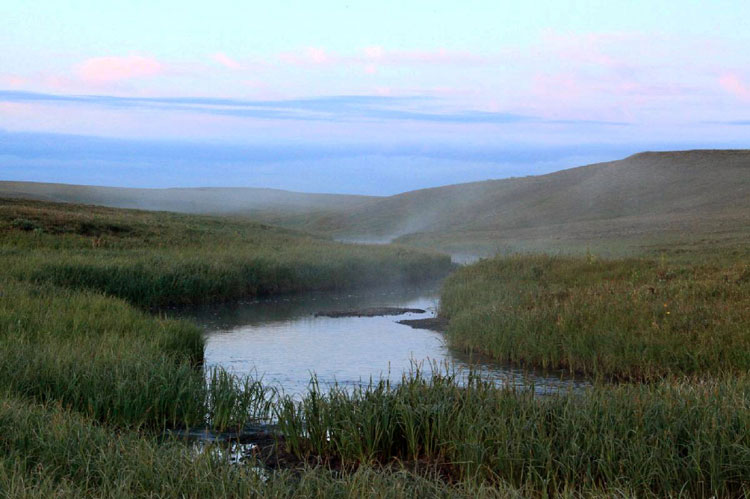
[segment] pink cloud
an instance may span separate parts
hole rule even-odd
[[[73,93],[81,91],[81,85],[79,81],[66,75],[47,74],[40,77],[40,84],[46,89],[61,93]]]
[[[737,75],[729,73],[719,77],[719,83],[724,90],[738,98],[744,100],[750,100],[750,85],[745,84]]]
[[[14,75],[2,75],[0,78],[0,83],[2,86],[17,89],[25,87],[28,83],[28,79],[20,76]]]
[[[455,51],[449,51],[444,49],[440,49],[435,51],[403,51],[392,53],[389,57],[394,63],[415,64],[435,64],[458,65],[483,65],[491,62],[490,58],[469,52]]]
[[[393,90],[391,87],[383,86],[378,86],[380,87],[375,87],[373,90],[376,95],[383,96],[389,96],[393,95]]]
[[[212,55],[213,60],[217,62],[227,68],[234,70],[238,70],[244,68],[240,63],[221,52],[219,52]]]
[[[327,54],[323,49],[315,48],[310,48],[306,49],[306,54],[310,61],[316,64],[323,64],[328,62],[329,58]]]
[[[373,60],[378,60],[383,58],[385,51],[382,46],[371,46],[370,47],[366,47],[363,51],[366,58]]]
[[[162,64],[154,58],[132,55],[130,56],[120,57],[114,56],[94,58],[89,59],[80,64],[77,68],[77,74],[84,82],[97,84],[117,82],[124,80],[154,76],[163,72],[164,68]]]
[[[521,111],[551,118],[575,117],[613,121],[636,121],[642,119],[674,119],[676,109],[697,109],[717,94],[715,65],[725,57],[720,53],[713,53],[709,43],[702,39],[676,38],[667,35],[632,32],[616,33],[563,34],[547,32],[534,43],[524,47],[517,47],[508,53],[504,71],[506,75],[504,92],[526,107]],[[721,85],[736,96],[750,95],[750,89],[739,80],[725,77]],[[698,49],[703,51],[700,58],[694,57]]]

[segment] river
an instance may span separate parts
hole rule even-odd
[[[398,324],[399,320],[435,317],[439,302],[437,285],[410,288],[380,289],[343,293],[312,293],[185,309],[178,312],[178,316],[192,320],[204,328],[206,336],[205,367],[221,366],[238,375],[262,376],[263,381],[280,389],[291,396],[306,393],[313,373],[324,390],[332,385],[354,386],[385,378],[396,381],[419,365],[428,377],[435,366],[444,371],[448,369],[464,375],[471,366],[499,384],[530,386],[542,393],[580,387],[586,383],[558,373],[532,373],[500,365],[484,359],[472,359],[448,346],[442,333]],[[361,310],[373,307],[396,307],[422,309],[423,313],[413,312],[395,316],[353,317],[325,317],[317,314],[335,311]]]

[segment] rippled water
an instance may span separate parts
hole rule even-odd
[[[356,385],[386,377],[396,381],[420,363],[429,372],[432,362],[465,370],[471,365],[501,383],[533,385],[536,390],[544,392],[579,386],[580,382],[559,376],[527,373],[488,362],[474,362],[446,346],[442,333],[397,324],[399,320],[428,318],[436,315],[438,303],[437,288],[395,289],[343,294],[311,294],[200,308],[181,311],[179,315],[196,321],[206,329],[207,341],[205,356],[207,367],[222,366],[237,374],[262,375],[264,382],[282,388],[287,395],[305,393],[314,372],[322,388],[337,383],[341,385]],[[386,306],[424,309],[426,313],[410,313],[394,316],[328,318],[316,317],[315,313]]]

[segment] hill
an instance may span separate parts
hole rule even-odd
[[[348,212],[321,216],[307,222],[305,229],[333,234],[342,239],[378,239],[440,249],[454,253],[490,254],[499,251],[609,249],[631,249],[677,241],[725,242],[747,241],[750,233],[750,150],[697,150],[676,152],[644,152],[621,160],[590,165],[538,176],[461,184],[409,192],[386,198],[371,200]],[[293,225],[294,216],[286,224]]]
[[[244,214],[267,211],[276,212],[281,211],[288,215],[326,210],[346,210],[359,205],[374,198],[368,196],[301,193],[275,189],[257,188],[184,188],[150,189],[125,188],[46,183],[2,181],[0,185],[0,198],[20,198],[44,201],[99,205],[118,208],[127,208],[201,214]]]
[[[306,194],[269,189],[223,188],[187,189],[129,189],[12,182],[0,182],[0,197],[21,197],[122,207],[197,213],[242,214],[267,223],[329,235],[341,240],[365,242],[392,242],[441,250],[457,255],[473,256],[516,251],[580,252],[589,249],[601,253],[631,253],[665,246],[747,243],[750,239],[750,150],[695,150],[670,152],[645,152],[620,160],[568,169],[545,175],[467,183],[407,192],[388,197]]]

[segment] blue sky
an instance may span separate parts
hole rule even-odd
[[[157,187],[191,185],[246,185],[333,192],[390,193],[453,182],[533,174],[619,156],[645,148],[750,147],[750,29],[750,1],[448,2],[190,2],[3,1],[0,10],[0,178],[7,179]],[[127,154],[113,145],[111,156],[91,159],[90,148],[102,141],[151,152],[152,156]],[[67,144],[63,153],[49,143]],[[205,153],[199,160],[190,155],[199,150]]]

